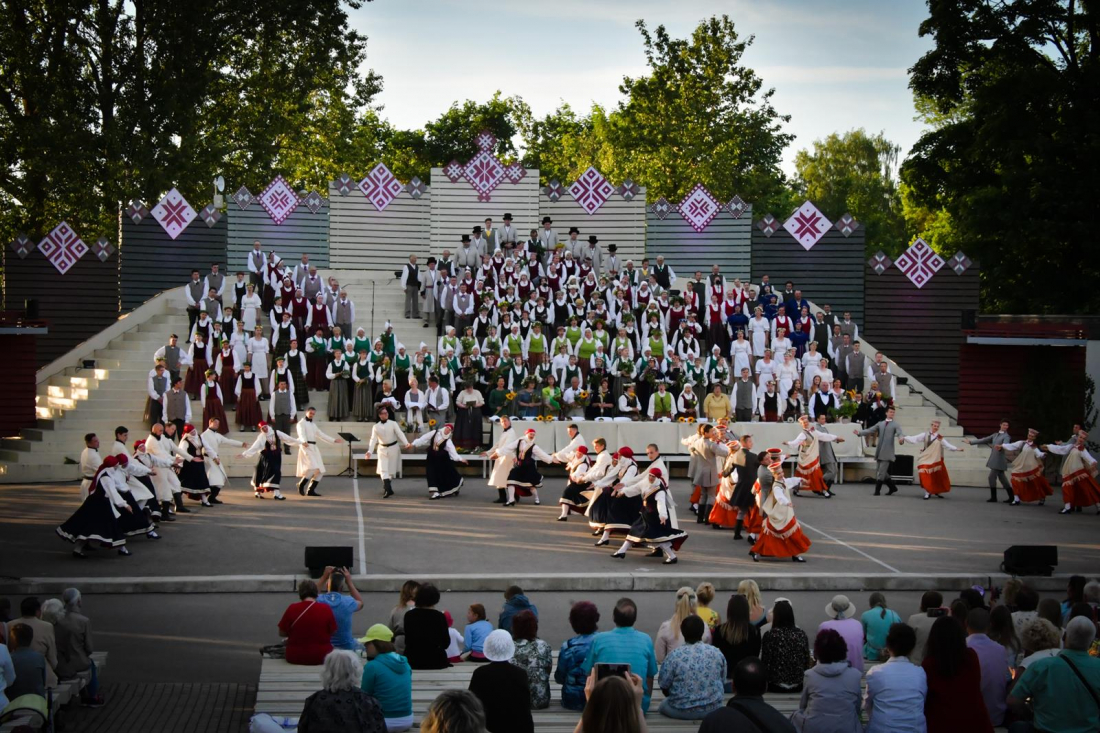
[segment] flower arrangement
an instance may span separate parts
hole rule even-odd
[[[463,354],[469,354],[474,346],[476,341],[473,338],[464,336],[459,341]]]
[[[429,427],[430,427],[434,428],[437,424],[437,420],[433,419],[429,419],[428,423]]]
[[[515,391],[510,391],[505,394],[506,401],[510,402],[514,400],[517,394]]]

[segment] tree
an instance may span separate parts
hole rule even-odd
[[[936,45],[911,68],[911,89],[937,122],[917,143],[900,171],[911,195],[910,207],[948,214],[957,240],[970,257],[980,260],[984,311],[1075,313],[1100,311],[1100,290],[1095,287],[1100,268],[1096,258],[1085,256],[1085,244],[1094,241],[1100,222],[1100,10],[1096,3],[1071,0],[957,0],[930,3],[930,17],[921,24],[920,35],[932,37]]]
[[[886,139],[883,133],[872,136],[860,129],[840,134],[835,133],[814,142],[812,150],[801,150],[795,156],[796,178],[794,185],[801,197],[814,201],[826,214],[834,219],[847,212],[863,224],[866,230],[866,245],[869,255],[881,250],[892,256],[901,252],[908,244],[896,177],[896,169],[900,147]]]

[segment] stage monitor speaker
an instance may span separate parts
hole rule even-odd
[[[889,475],[896,481],[904,481],[912,483],[914,479],[914,456],[910,455],[897,455],[888,468]]]
[[[1012,546],[1004,551],[1004,560],[1002,564],[1002,569],[1006,574],[1024,576],[1049,576],[1053,574],[1054,567],[1058,565],[1058,557],[1057,546],[1049,545],[1032,545],[1030,546]]]
[[[346,567],[350,570],[354,569],[353,547],[347,546],[306,546],[304,556],[304,563],[309,570],[311,578],[317,578],[321,576],[326,566],[341,567]]]

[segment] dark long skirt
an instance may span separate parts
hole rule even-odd
[[[454,437],[454,444],[458,447],[466,449],[473,449],[479,447],[482,442],[482,409],[478,407],[456,408],[456,419]]]
[[[611,495],[611,488],[607,487],[594,497],[587,511],[590,525],[610,532],[614,535],[619,534],[625,535],[638,517],[642,507],[642,500],[640,496],[627,496],[615,497]]]
[[[262,415],[255,389],[248,387],[242,387],[236,412],[236,422],[239,430],[251,429],[255,430],[262,418]]]
[[[341,378],[332,380],[329,392],[327,414],[329,420],[338,422],[346,420],[350,413],[350,400],[349,389],[350,379]]]
[[[218,377],[224,399],[224,403],[223,407],[233,407],[236,403],[235,387],[237,379],[237,375],[231,366],[228,365],[223,362],[222,374]],[[223,426],[225,422],[223,418]]]
[[[428,488],[431,498],[435,499],[457,494],[463,484],[463,479],[456,469],[453,461],[445,449],[437,449],[429,446],[426,458],[426,469]]]
[[[543,479],[542,475],[538,472],[535,460],[529,450],[524,458],[513,467],[509,473],[507,481],[508,485],[514,488],[516,495],[525,497],[531,496],[533,491],[541,488]]]
[[[216,418],[219,420],[218,432],[223,435],[228,434],[228,422],[225,411],[221,401],[212,392],[207,395],[206,403],[203,409],[203,425],[208,426],[210,420]]]
[[[270,443],[262,451],[254,471],[251,483],[254,491],[263,492],[274,491],[280,489],[281,483],[281,471],[282,447],[277,440],[272,449]]]
[[[193,498],[200,498],[210,493],[210,487],[207,476],[204,462],[199,462],[192,460],[185,460],[179,470],[179,480],[184,493]]]
[[[637,544],[657,545],[666,542],[671,542],[673,550],[679,550],[688,537],[687,533],[668,524],[662,525],[657,512],[647,510],[639,513],[634,522],[627,533],[626,539]]]
[[[355,419],[360,422],[368,421],[374,419],[373,398],[370,380],[364,379],[355,385],[353,401],[352,414]]]
[[[591,500],[581,493],[589,490],[591,486],[591,482],[577,482],[569,481],[558,504],[568,506],[571,513],[584,514]]]
[[[188,369],[184,383],[184,391],[193,399],[197,399],[201,391],[202,384],[204,383],[206,378],[205,373],[209,369],[209,365],[205,358],[196,357],[193,364]]]
[[[107,546],[118,547],[125,545],[126,541],[125,535],[113,513],[110,501],[101,489],[95,489],[66,521],[56,529],[57,535],[73,543],[80,541],[97,541]]]

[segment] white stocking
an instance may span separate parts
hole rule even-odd
[[[601,541],[608,541],[610,538],[610,530],[604,530],[603,535],[602,533]]]
[[[671,542],[662,542],[657,545],[657,548],[662,550],[669,559],[673,559],[676,558],[676,555],[672,548]]]
[[[633,543],[627,539],[623,544],[618,551],[619,554],[624,554],[633,547]]]
[[[513,503],[515,500],[515,488],[511,485],[506,486],[506,499],[507,503]]]
[[[559,518],[566,518],[569,513],[569,505],[565,504],[561,504],[561,513]]]

